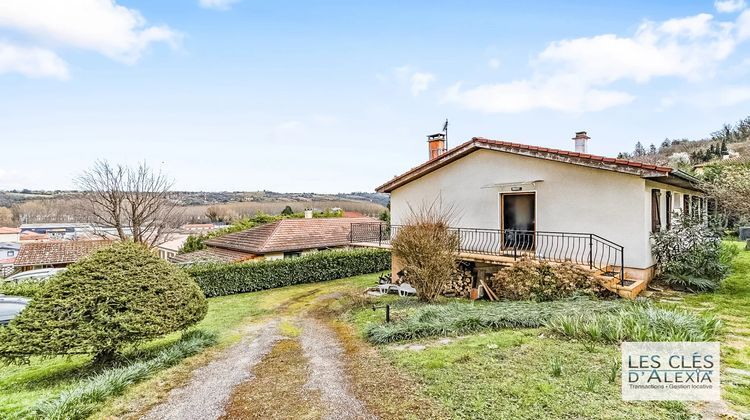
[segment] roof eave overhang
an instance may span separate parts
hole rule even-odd
[[[705,190],[699,186],[699,180],[691,175],[688,174],[681,171],[675,171],[669,174],[657,176],[643,177],[647,179],[656,182],[662,183],[705,193]]]
[[[531,150],[520,145],[492,144],[494,143],[473,139],[434,159],[429,161],[378,187],[376,191],[382,193],[389,193],[398,188],[471,153],[480,149],[496,151],[560,162],[639,176],[644,178],[651,177],[667,176],[670,172],[664,170],[633,167],[619,164],[613,159],[592,160],[590,155],[579,156],[575,154],[567,155],[544,150]]]

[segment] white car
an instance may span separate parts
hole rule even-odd
[[[0,295],[0,326],[6,325],[20,313],[25,308],[29,301],[29,299],[21,297]]]
[[[5,281],[11,281],[16,283],[26,281],[28,280],[41,281],[45,280],[62,271],[66,270],[66,268],[42,268],[44,269],[39,269],[21,272],[20,272],[5,279]]]

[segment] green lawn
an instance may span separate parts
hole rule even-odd
[[[623,402],[620,397],[619,371],[615,373],[615,381],[611,382],[612,366],[619,366],[619,349],[615,346],[594,346],[546,337],[540,329],[514,329],[473,335],[452,340],[448,343],[436,341],[422,342],[427,348],[417,351],[391,346],[383,348],[383,354],[395,363],[421,379],[428,394],[443,403],[452,413],[454,418],[489,419],[516,418],[687,418],[686,406],[678,403]],[[558,362],[561,368],[557,377],[554,367]]]
[[[722,376],[723,398],[731,403],[735,409],[742,413],[750,414],[750,251],[744,251],[744,243],[732,242],[727,244],[743,249],[734,261],[732,274],[723,283],[721,288],[713,293],[704,293],[693,295],[687,295],[684,300],[685,304],[691,308],[698,311],[715,314],[721,318],[725,326],[725,334],[722,340],[722,367],[724,372]]]
[[[354,288],[359,289],[366,285],[372,285],[378,275],[367,275],[321,283],[306,284],[258,292],[219,297],[209,299],[209,310],[205,319],[196,328],[219,333],[219,348],[235,342],[240,338],[240,329],[254,318],[280,310],[291,310],[306,305],[315,296]],[[0,419],[17,418],[23,409],[58,395],[67,388],[76,386],[81,379],[96,373],[95,367],[90,366],[90,357],[77,356],[68,358],[60,357],[44,360],[34,357],[29,365],[0,366]],[[180,338],[180,334],[172,334],[163,338],[146,344],[140,349],[155,350],[176,342]],[[158,383],[158,377],[146,382]]]

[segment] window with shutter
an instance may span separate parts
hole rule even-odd
[[[657,189],[652,189],[652,204],[651,208],[652,226],[652,232],[654,233],[660,231],[661,227],[660,207],[660,203],[661,191]]]

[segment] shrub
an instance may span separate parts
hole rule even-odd
[[[0,357],[9,360],[23,360],[32,355],[49,356],[71,354],[96,354],[98,360],[107,360],[125,346],[183,329],[203,319],[207,310],[207,303],[199,287],[182,271],[158,257],[143,246],[132,243],[118,243],[95,252],[47,281],[41,292],[16,319],[0,332]]]
[[[354,250],[319,252],[297,258],[232,264],[198,264],[186,268],[187,273],[196,281],[208,297],[236,294],[305,283],[319,282],[387,270],[390,266],[390,252],[382,249],[358,249]]]
[[[602,293],[604,289],[589,271],[570,263],[553,264],[543,261],[537,261],[529,259],[523,259],[517,263],[502,269],[493,276],[488,285],[498,297],[513,300],[525,300],[548,301],[568,297],[574,294],[587,294],[592,295]]]
[[[0,294],[4,294],[10,296],[22,296],[32,298],[39,296],[45,281],[28,280],[21,282],[5,281],[0,284]]]
[[[721,236],[706,223],[696,218],[675,216],[674,221],[670,229],[654,233],[653,238],[652,252],[657,263],[658,273],[658,280],[677,287],[693,291],[713,290],[718,288],[722,279],[728,275],[731,261],[737,251],[735,247],[722,247]]]
[[[628,341],[710,341],[718,335],[721,325],[719,319],[713,316],[702,317],[685,310],[656,307],[650,303],[629,302],[616,311],[610,312],[586,313],[586,312],[562,314],[552,317],[547,323],[547,327],[557,334],[571,338],[589,340],[594,342],[617,343]]]
[[[444,287],[450,280],[455,270],[458,252],[459,238],[455,232],[449,229],[451,210],[444,211],[433,203],[416,211],[412,210],[410,215],[406,219],[404,225],[395,232],[395,236],[391,241],[393,255],[401,260],[404,265],[405,280],[416,289],[418,298],[423,301],[432,302],[440,295]]]
[[[463,335],[479,331],[507,328],[538,328],[555,315],[581,312],[590,313],[611,311],[618,307],[621,301],[596,301],[585,298],[575,298],[550,302],[516,301],[504,301],[488,304],[480,304],[461,302],[454,302],[443,305],[432,304],[423,306],[415,310],[404,319],[386,324],[369,324],[364,331],[365,337],[372,343],[379,344],[437,336]]]
[[[180,340],[168,348],[161,351],[154,357],[148,360],[134,362],[126,366],[111,368],[80,382],[62,393],[57,397],[43,402],[30,409],[32,418],[76,419],[86,419],[108,398],[122,393],[127,387],[148,377],[161,370],[176,364],[181,360],[199,352],[217,342],[217,338],[215,334],[196,329],[185,333]]]

